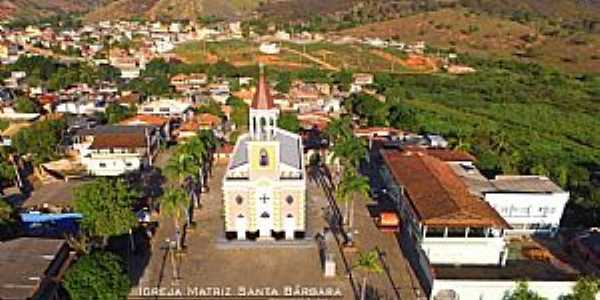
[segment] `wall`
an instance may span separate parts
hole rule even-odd
[[[435,297],[438,292],[445,289],[454,290],[458,295],[458,299],[463,300],[501,300],[507,291],[515,288],[518,282],[514,281],[467,280],[435,280],[433,284],[433,289],[430,299],[443,300]],[[528,284],[530,289],[536,292],[541,296],[551,300],[559,299],[559,297],[570,293],[575,282],[569,281],[530,281]]]
[[[86,159],[86,167],[88,171],[91,175],[100,176],[116,176],[121,175],[125,173],[139,170],[142,164],[141,160],[139,156],[135,156],[119,157],[112,156],[110,157],[94,157]],[[104,163],[106,166],[101,168],[100,163]],[[127,166],[127,163],[130,163],[130,166]]]
[[[509,224],[533,224],[538,223],[551,224],[557,228],[559,224],[566,204],[569,198],[569,193],[550,193],[546,194],[538,193],[486,193],[485,200],[490,203]],[[510,213],[510,207],[519,208],[530,208],[529,215],[519,215],[514,212]],[[546,207],[554,210],[554,212],[544,214],[538,210]],[[509,210],[503,210],[505,208]]]
[[[429,260],[433,264],[472,264],[495,265],[500,264],[501,254],[504,250],[505,243],[502,238],[424,238],[421,245]]]

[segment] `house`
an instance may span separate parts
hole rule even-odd
[[[531,176],[499,175],[491,180],[485,178],[473,164],[475,158],[465,152],[442,149],[426,149],[427,153],[434,155],[447,163],[468,188],[471,194],[487,202],[513,227],[507,231],[507,235],[547,234],[554,236],[558,231],[560,223],[566,204],[569,199],[569,193],[563,190],[548,178],[543,176]]]
[[[263,43],[259,46],[259,51],[264,54],[273,55],[279,54],[280,52],[280,47],[275,43],[265,43],[267,42]]]
[[[448,142],[442,136],[433,134],[428,134],[425,136],[431,147],[438,148],[445,148],[448,146]]]
[[[0,265],[5,272],[0,272],[0,299],[9,299],[55,300],[64,299],[64,295],[60,293],[60,283],[65,270],[69,266],[70,256],[68,244],[63,240],[48,239],[25,237],[21,237],[16,239],[0,242]]]
[[[196,136],[198,131],[203,130],[214,130],[219,128],[222,124],[222,120],[220,117],[207,113],[202,113],[195,116],[182,124],[178,130],[177,138],[180,140]]]
[[[353,84],[356,85],[361,86],[370,85],[374,83],[374,76],[373,74],[363,73],[357,73],[353,75]]]
[[[190,102],[178,100],[162,98],[154,101],[146,102],[142,103],[138,108],[138,114],[159,116],[163,117],[179,119],[184,121],[189,119],[193,115],[192,106]]]
[[[73,138],[73,148],[80,152],[80,161],[86,168],[89,174],[96,176],[118,176],[130,172],[135,172],[147,166],[151,166],[158,151],[159,139],[157,131],[154,127],[144,126],[102,126],[89,129],[83,129],[76,132]]]
[[[502,176],[497,176],[490,182],[494,189],[484,192],[484,200],[497,210],[500,214],[512,227],[511,233],[547,233],[554,235],[558,230],[565,207],[569,199],[569,193],[563,190],[548,178],[543,176],[513,176],[506,175]]]
[[[387,149],[380,152],[383,158],[382,176],[385,182],[386,194],[391,200],[403,223],[398,239],[404,250],[410,252],[409,262],[425,290],[429,299],[444,300],[473,299],[502,299],[505,293],[515,288],[520,280],[527,278],[530,289],[549,299],[559,299],[570,292],[580,272],[575,260],[571,259],[567,253],[560,249],[551,249],[534,240],[524,240],[505,239],[505,233],[512,227],[488,202],[472,194],[468,187],[452,169],[451,163],[440,158],[444,157],[448,160],[465,160],[466,157],[451,157],[445,152],[435,152]]]
[[[149,115],[138,115],[124,120],[119,123],[120,125],[129,126],[148,126],[155,127],[160,133],[160,138],[168,142],[171,138],[171,133],[170,120],[167,118],[157,116]]]
[[[231,158],[234,149],[233,145],[229,144],[224,144],[217,148],[217,149],[214,154],[214,160],[216,164],[227,164]]]

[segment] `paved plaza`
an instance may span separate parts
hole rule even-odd
[[[229,247],[223,240],[221,179],[224,172],[224,166],[217,166],[209,182],[209,192],[202,195],[202,207],[194,212],[195,228],[188,231],[185,241],[185,253],[175,260],[179,268],[180,280],[173,280],[173,263],[163,246],[166,238],[172,237],[173,227],[171,219],[160,219],[161,225],[153,240],[151,259],[138,285],[132,289],[132,296],[153,294],[180,293],[191,295],[213,295],[219,293],[238,295],[242,293],[262,293],[266,296],[282,295],[295,289],[301,293],[311,293],[318,289],[322,293],[342,294],[338,299],[353,299],[354,295],[344,270],[335,241],[328,241],[329,249],[338,259],[337,277],[325,278],[322,269],[319,248],[313,238],[314,233],[320,231],[326,224],[322,211],[327,205],[327,201],[316,184],[309,184],[308,219],[308,241],[299,241],[297,245],[286,243],[280,246],[262,245],[253,246],[244,245],[236,248],[236,241]],[[159,292],[158,287],[164,289]]]

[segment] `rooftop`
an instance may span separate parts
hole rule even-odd
[[[256,91],[251,106],[252,109],[264,109],[266,110],[275,108],[273,98],[271,95],[268,83],[264,72],[261,66],[261,72],[258,83]]]
[[[495,187],[497,192],[507,192],[530,193],[561,193],[565,192],[561,188],[548,178],[543,176],[511,176],[506,175],[502,176],[496,176],[496,178],[490,181]]]
[[[584,269],[579,260],[566,252],[556,239],[538,238],[540,239],[512,239],[507,245],[509,252],[509,259],[504,267],[498,266],[466,266],[444,265],[433,265],[435,279],[441,279],[493,280],[510,280],[525,279],[531,281],[575,281],[581,274]],[[531,254],[524,254],[532,250]]]
[[[133,148],[143,148],[147,146],[146,138],[146,134],[134,133],[103,133],[95,136],[93,141],[89,149],[99,149],[122,148],[130,149]]]
[[[493,227],[510,228],[505,220],[487,203],[472,195],[466,186],[447,164],[435,157],[424,152],[418,152],[391,150],[383,150],[382,153],[385,161],[395,181],[406,188],[407,197],[422,223],[431,226],[454,226]]]
[[[32,296],[37,292],[39,282],[48,275],[49,268],[55,258],[65,243],[64,240],[60,240],[33,238],[28,238],[24,237],[0,243],[0,268],[8,272],[0,272],[0,299],[25,299]]]
[[[136,116],[126,119],[120,122],[121,125],[132,125],[145,124],[160,127],[164,126],[168,121],[168,119],[162,117],[150,115],[136,115]]]

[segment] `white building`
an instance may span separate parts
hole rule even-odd
[[[275,43],[262,43],[259,48],[259,51],[265,54],[273,55],[281,53],[280,52],[280,47]]]
[[[404,252],[410,252],[406,257],[429,298],[433,300],[501,300],[506,293],[514,289],[519,281],[527,279],[530,289],[548,299],[558,299],[570,293],[580,273],[573,265],[578,261],[571,258],[564,250],[547,248],[535,240],[505,240],[505,232],[511,227],[488,203],[474,194],[453,168],[459,167],[465,158],[452,157],[448,150],[440,149],[430,152],[414,148],[409,150],[382,150],[385,165],[381,174],[386,184],[387,195],[392,199],[403,223],[399,237]]]
[[[184,121],[189,119],[193,115],[192,106],[189,102],[172,99],[163,99],[147,102],[140,105],[138,109],[138,114],[148,115],[152,115],[170,118],[175,118],[180,119]]]
[[[555,234],[559,227],[560,222],[565,206],[569,199],[569,192],[564,191],[547,177],[539,176],[498,176],[493,180],[489,180],[495,189],[484,193],[484,199],[497,210],[500,214],[512,227],[511,233],[546,233]]]
[[[73,138],[74,140],[73,149],[79,151],[81,164],[85,166],[89,174],[95,176],[119,176],[131,172],[135,172],[146,166],[151,166],[154,158],[158,149],[159,139],[154,128],[146,126],[104,126],[96,128],[80,130]]]

